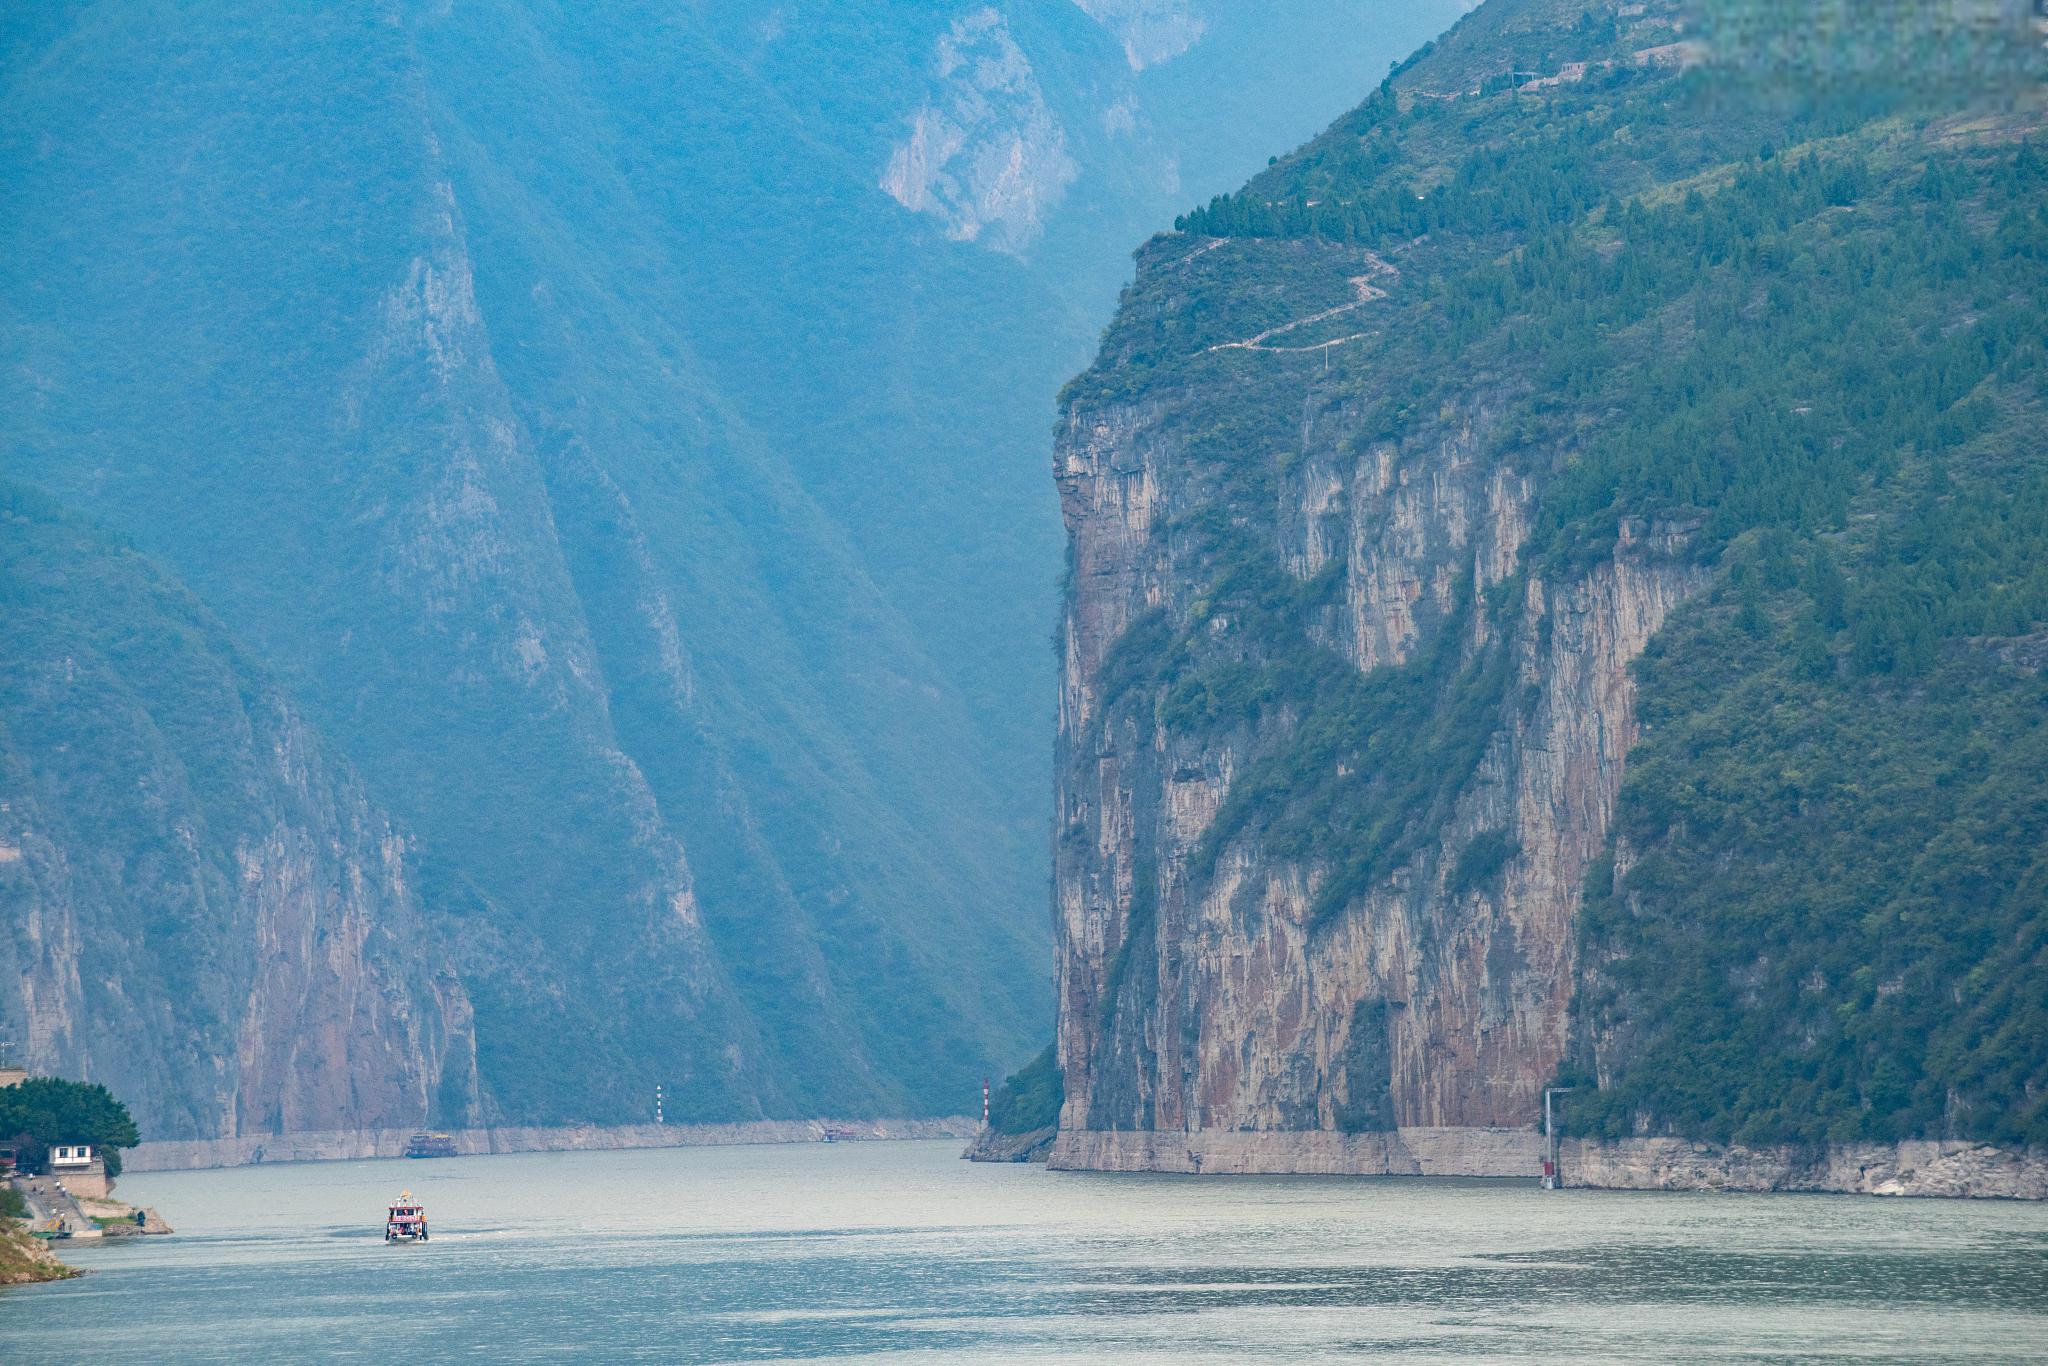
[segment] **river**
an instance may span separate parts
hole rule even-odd
[[[1101,1175],[961,1163],[955,1143],[845,1143],[308,1164],[130,1176],[120,1194],[161,1209],[178,1235],[78,1247],[67,1256],[93,1273],[74,1281],[0,1292],[0,1360],[26,1362],[334,1360],[1009,1361],[1115,1362],[1524,1359],[1569,1360],[2048,1359],[2048,1207],[2008,1203],[1539,1191],[1527,1182]],[[427,1205],[434,1233],[428,1245],[387,1247],[380,1240],[383,1206],[408,1187]]]

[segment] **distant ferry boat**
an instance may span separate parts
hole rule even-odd
[[[409,1158],[449,1157],[457,1155],[452,1135],[447,1133],[421,1131],[412,1134],[403,1155]]]
[[[410,1192],[406,1191],[389,1207],[385,1232],[385,1242],[390,1243],[427,1241],[429,1237],[427,1221],[422,1206],[414,1201]]]

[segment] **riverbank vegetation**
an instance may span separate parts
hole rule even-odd
[[[50,1146],[90,1144],[104,1163],[108,1177],[120,1175],[122,1150],[140,1142],[140,1134],[126,1106],[102,1085],[69,1081],[52,1077],[34,1077],[0,1091],[0,1135],[20,1140],[17,1160],[25,1170],[42,1170]]]
[[[50,1251],[44,1240],[30,1234],[15,1220],[0,1218],[0,1286],[33,1284],[79,1276],[82,1272],[63,1263]]]

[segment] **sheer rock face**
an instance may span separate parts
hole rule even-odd
[[[1114,35],[1122,45],[1132,71],[1164,63],[1182,54],[1201,39],[1207,24],[1192,0],[1075,0],[1076,5]]]
[[[383,1123],[472,1121],[479,1109],[472,1013],[466,993],[446,958],[422,947],[429,941],[410,879],[407,842],[347,783],[327,802],[308,789],[291,791],[306,820],[283,814],[267,839],[237,849],[243,914],[248,917],[254,955],[246,1009],[236,1029],[233,1133],[329,1128],[368,1115]]]
[[[274,689],[239,672],[225,644],[173,589],[145,577],[137,557],[57,533],[116,565],[108,611],[130,606],[129,590],[158,607],[145,633],[105,646],[72,628],[51,598],[15,580],[26,629],[6,632],[8,727],[0,732],[0,827],[12,855],[0,868],[0,890],[13,930],[0,947],[0,987],[26,1026],[23,1059],[33,1071],[104,1081],[130,1104],[145,1134],[225,1136],[357,1123],[473,1122],[481,1112],[470,1001],[424,921],[409,841],[377,810]],[[183,710],[155,710],[126,650],[134,639],[179,641],[156,654],[155,667],[186,679]],[[67,746],[43,752],[22,743],[58,714],[81,709],[93,717]],[[50,549],[39,560],[82,578],[93,562]]]
[[[1042,235],[1045,216],[1056,206],[1079,171],[1066,149],[1065,133],[1049,107],[1028,58],[1012,38],[1002,14],[986,6],[956,21],[935,46],[932,93],[913,117],[911,131],[893,151],[880,187],[910,210],[939,217],[954,240],[973,241],[985,236],[1000,250],[1020,250]]]
[[[1192,859],[1246,761],[1243,729],[1191,735],[1131,720],[1137,708],[1103,706],[1103,664],[1130,623],[1154,609],[1185,623],[1204,587],[1177,570],[1174,527],[1201,513],[1250,523],[1296,578],[1341,572],[1342,593],[1316,633],[1358,670],[1408,663],[1444,629],[1465,632],[1464,650],[1484,644],[1488,615],[1452,613],[1463,575],[1481,592],[1513,575],[1530,516],[1531,481],[1488,454],[1495,436],[1484,400],[1402,445],[1349,442],[1342,416],[1304,422],[1301,461],[1281,481],[1278,506],[1216,505],[1217,486],[1175,448],[1172,401],[1142,400],[1068,411],[1055,463],[1071,544],[1059,726],[1056,879],[1060,1053],[1068,1090],[1055,1164],[1178,1169],[1496,1172],[1533,1158],[1523,1142],[1445,1138],[1439,1131],[1525,1128],[1565,1048],[1576,913],[1586,867],[1603,846],[1635,727],[1629,666],[1696,579],[1675,557],[1684,529],[1628,525],[1608,559],[1554,580],[1532,573],[1510,587],[1520,606],[1507,614],[1512,674],[1477,771],[1418,853],[1321,924],[1310,921],[1329,863],[1277,857],[1255,833],[1226,842],[1213,870]],[[1461,850],[1484,833],[1514,851],[1482,890],[1460,890],[1453,872]]]

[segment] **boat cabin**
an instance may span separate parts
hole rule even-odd
[[[422,1205],[415,1202],[409,1191],[404,1193],[388,1208],[385,1238],[386,1243],[424,1241],[429,1239],[427,1222]]]

